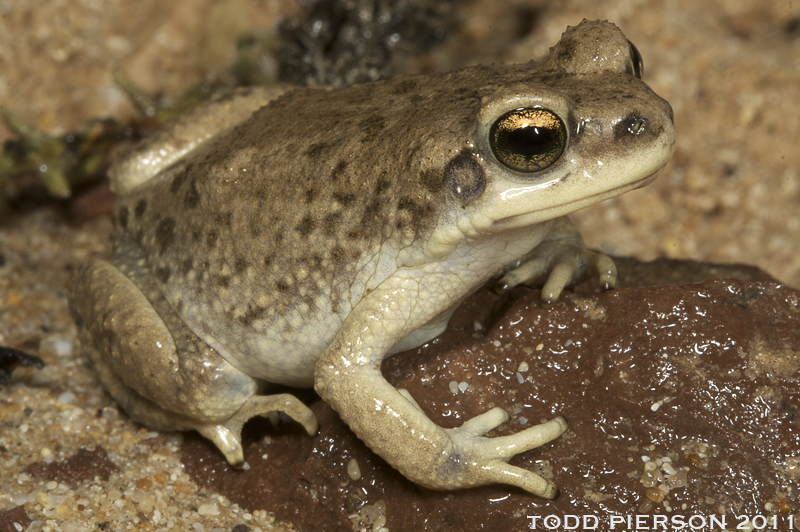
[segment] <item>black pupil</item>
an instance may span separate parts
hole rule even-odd
[[[561,141],[558,132],[548,128],[532,126],[524,126],[508,132],[505,140],[507,144],[506,148],[526,158],[534,158],[548,153],[557,149]]]
[[[500,117],[492,126],[490,132],[490,144],[497,160],[512,170],[525,173],[536,173],[548,168],[558,160],[566,148],[567,132],[561,119],[551,111],[539,108],[519,108]]]

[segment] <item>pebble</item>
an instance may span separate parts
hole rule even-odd
[[[198,513],[203,516],[208,515],[213,515],[215,516],[220,514],[217,504],[211,503],[209,504],[201,504],[198,508]]]

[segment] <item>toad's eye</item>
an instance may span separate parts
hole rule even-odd
[[[638,50],[632,42],[628,41],[632,65],[633,72],[632,72],[635,77],[641,80],[643,76],[644,71],[643,58]]]
[[[564,152],[567,140],[567,130],[562,120],[553,112],[540,108],[521,108],[508,112],[497,119],[491,127],[489,134],[489,141],[492,151],[499,162],[512,170],[523,173],[534,173],[542,171],[554,164]]]

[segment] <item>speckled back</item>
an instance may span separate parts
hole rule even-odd
[[[242,328],[242,335],[269,328],[295,337],[296,328],[315,319],[317,311],[345,316],[364,290],[364,278],[375,275],[376,256],[387,242],[395,249],[423,240],[443,209],[451,209],[455,200],[443,187],[444,167],[464,146],[480,106],[480,87],[475,87],[475,68],[435,77],[402,77],[338,91],[300,90],[288,93],[255,113],[254,117],[141,191],[121,199],[115,210],[115,225],[142,245],[151,268],[168,299],[198,333],[209,332],[216,338],[232,336],[212,334],[215,327]]]
[[[289,369],[272,367],[280,357],[261,355],[273,349],[289,350],[293,368],[302,366],[297,357],[306,357],[311,368],[354,306],[372,289],[398,269],[400,250],[416,249],[415,261],[425,261],[434,227],[438,224],[459,239],[456,217],[488,200],[481,195],[499,171],[513,188],[515,179],[541,179],[513,176],[485,156],[480,127],[486,127],[485,106],[500,94],[504,106],[513,106],[514,98],[550,95],[579,106],[591,117],[594,131],[611,133],[620,111],[638,117],[638,106],[653,102],[653,93],[623,67],[616,70],[567,73],[560,65],[563,53],[548,63],[468,68],[442,75],[409,76],[332,91],[295,89],[256,111],[250,119],[199,149],[192,156],[121,198],[114,217],[119,232],[141,245],[148,265],[163,293],[191,329],[228,358],[239,359],[238,367],[252,376],[285,375]],[[555,166],[567,180],[580,161],[595,165],[598,152],[618,162],[638,153],[650,137],[625,135],[610,144],[608,136],[581,134],[579,117],[567,119],[572,126],[571,155]],[[574,184],[537,193],[546,208],[595,193],[574,177]],[[481,216],[490,223],[510,214],[488,208]],[[526,200],[518,214],[540,208]],[[260,367],[241,367],[257,356],[263,361]],[[496,200],[503,189],[494,190]]]

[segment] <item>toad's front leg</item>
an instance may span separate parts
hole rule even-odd
[[[445,490],[499,483],[515,485],[542,497],[553,498],[558,494],[554,484],[527,470],[509,465],[508,460],[514,455],[542,445],[558,437],[567,427],[562,417],[509,436],[490,438],[483,435],[508,420],[508,414],[500,408],[494,408],[453,429],[440,428],[422,412],[407,392],[402,393],[390,385],[380,373],[380,362],[395,342],[436,315],[436,309],[425,310],[424,304],[403,304],[427,289],[414,279],[396,279],[374,291],[354,309],[334,341],[317,364],[315,374],[315,387],[322,398],[328,402],[359,437],[374,451],[409,479],[428,488]]]

